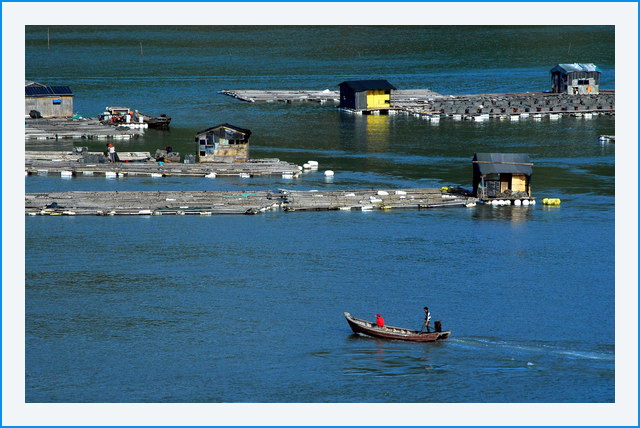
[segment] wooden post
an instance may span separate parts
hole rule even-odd
[[[50,48],[50,30],[48,26],[47,31],[47,47],[49,51]]]

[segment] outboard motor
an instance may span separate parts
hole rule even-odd
[[[441,321],[437,320],[439,321],[435,321],[434,325],[436,333],[437,332],[442,332],[442,325]]]

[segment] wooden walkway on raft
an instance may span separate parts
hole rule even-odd
[[[314,102],[323,104],[326,103],[339,103],[340,96],[339,91],[326,89],[322,91],[300,90],[223,90],[218,93],[233,97],[245,102],[260,103],[274,103],[278,102],[285,103]],[[390,100],[400,102],[408,102],[423,99],[431,99],[437,97],[441,97],[441,95],[428,89],[410,89],[406,90],[397,90],[392,93]]]
[[[42,162],[81,162],[88,158],[97,159],[104,158],[104,162],[108,159],[102,152],[89,152],[84,150],[87,148],[78,147],[74,147],[73,150],[39,151],[25,151],[25,163]],[[118,152],[118,156],[122,162],[156,162],[151,156],[150,152]]]
[[[78,191],[51,193],[29,193],[25,195],[25,214],[32,216],[40,215],[51,216],[74,215],[206,215],[229,214],[255,214],[266,211],[277,210],[290,211],[369,210],[414,209],[446,207],[461,207],[473,205],[477,199],[471,197],[442,194],[439,189],[428,189],[381,190],[360,190],[295,191],[282,189],[278,191],[245,191],[241,192],[225,191],[112,191],[94,192]]]
[[[565,116],[590,118],[599,115],[615,115],[615,90],[601,90],[599,94],[589,94],[575,95],[541,92],[511,93],[498,93],[463,95],[443,95],[426,89],[391,90],[389,114],[404,113],[435,121],[446,118],[457,120],[466,119],[480,121],[488,119],[506,119],[517,120],[531,117],[533,119],[546,118],[555,119]],[[231,96],[243,101],[259,103],[276,103],[319,102],[323,104],[327,102],[339,103],[339,91],[327,90],[321,91],[285,90],[226,90],[219,93]],[[378,114],[380,110],[360,111],[346,109],[348,111],[360,114]]]
[[[25,157],[25,175],[38,175],[59,174],[63,176],[102,175],[115,177],[136,176],[166,177],[171,176],[207,177],[212,178],[224,176],[237,176],[246,178],[267,175],[279,175],[292,178],[300,173],[298,166],[275,158],[265,159],[254,159],[241,163],[195,163],[191,164],[179,163],[166,163],[161,164],[152,159],[144,161],[148,152],[133,152],[126,154],[119,154],[122,161],[130,159],[132,161],[113,163],[95,161],[96,157],[88,158],[95,163],[82,162],[86,159],[81,155],[68,154],[60,155],[56,158],[46,158],[36,155]]]
[[[93,139],[109,139],[126,140],[136,138],[144,133],[144,129],[133,129],[102,124],[98,119],[92,118],[75,119],[67,118],[32,119],[25,119],[25,140]]]

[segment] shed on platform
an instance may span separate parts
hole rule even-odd
[[[339,84],[340,90],[340,107],[345,108],[363,111],[373,111],[388,110],[390,107],[390,98],[391,90],[397,89],[386,80],[361,80],[359,81],[346,81]]]
[[[25,116],[30,114],[32,110],[39,112],[41,116],[45,118],[54,117],[68,117],[73,116],[73,94],[69,86],[50,86],[30,81],[25,81]]]
[[[476,153],[473,158],[473,195],[481,200],[502,199],[519,199],[531,197],[531,180],[533,163],[531,163],[527,154],[500,153]]]
[[[592,94],[599,94],[599,89],[601,72],[596,65],[591,63],[587,64],[574,63],[572,64],[558,64],[550,70],[551,75],[552,89],[552,93],[560,93],[573,95]]]
[[[195,140],[198,145],[198,162],[246,162],[249,157],[249,139],[251,134],[250,130],[242,128],[226,123],[197,132]]]

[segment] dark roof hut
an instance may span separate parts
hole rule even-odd
[[[25,115],[36,114],[31,111],[37,111],[43,118],[56,117],[68,117],[73,116],[73,99],[74,95],[69,86],[50,86],[31,81],[25,81]]]
[[[531,180],[533,163],[531,163],[527,154],[500,153],[476,153],[473,158],[473,196],[486,201],[494,199],[511,200],[531,198]]]
[[[391,90],[397,89],[386,80],[361,80],[359,81],[345,81],[339,84],[340,90],[340,107],[362,111],[371,111],[388,110],[390,107],[390,98]]]
[[[197,132],[195,140],[198,145],[198,162],[246,162],[249,158],[249,139],[251,135],[251,130],[242,128],[226,123],[225,123]]]

